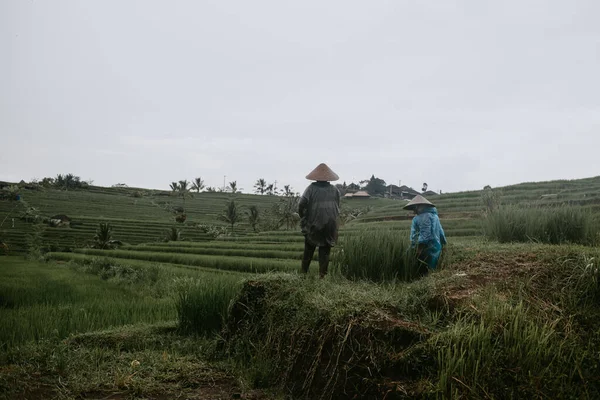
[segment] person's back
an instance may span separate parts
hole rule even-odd
[[[411,228],[411,242],[420,244],[424,244],[432,241],[444,245],[446,244],[446,239],[437,211],[435,207],[424,207],[421,213],[414,217]]]
[[[301,222],[302,233],[307,236],[314,246],[319,246],[329,245],[333,246],[337,237],[337,221],[339,214],[339,210],[340,194],[337,188],[328,182],[313,182],[305,191],[300,201],[299,209],[299,213],[302,219]]]
[[[412,247],[417,249],[417,257],[431,269],[435,269],[442,252],[443,247],[447,242],[437,211],[434,205],[422,196],[418,195],[402,208],[407,209],[414,210],[417,215],[412,220],[410,238]]]
[[[331,247],[335,245],[337,239],[340,196],[339,190],[328,182],[340,179],[327,165],[321,164],[306,177],[308,179],[317,181],[307,187],[299,202],[298,212],[301,219],[301,226],[302,232],[305,237],[305,246],[302,264],[302,272],[307,273],[316,248],[319,247],[319,254],[320,276],[323,277],[327,272]]]

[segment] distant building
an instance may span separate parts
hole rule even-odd
[[[439,194],[433,191],[429,190],[421,194],[426,197],[432,196],[435,196]]]
[[[389,185],[386,189],[385,197],[397,199],[411,199],[420,194],[419,192],[405,185],[399,186],[393,185]]]
[[[348,193],[343,197],[348,198],[367,199],[371,198],[371,196],[368,192],[364,191],[358,191],[354,193]]]
[[[358,191],[353,194],[353,198],[370,198],[371,196],[368,192],[364,191]]]

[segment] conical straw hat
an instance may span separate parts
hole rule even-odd
[[[317,181],[337,181],[340,177],[334,172],[325,164],[321,163],[311,172],[306,176],[306,179]]]
[[[416,195],[408,204],[403,207],[403,209],[412,210],[413,210],[419,205],[426,205],[434,207],[436,206],[422,196],[420,195]]]

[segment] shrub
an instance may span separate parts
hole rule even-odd
[[[500,205],[501,201],[501,195],[502,197],[501,191],[497,189],[493,190],[490,186],[486,186],[483,191],[481,195],[481,200],[484,206],[487,213],[493,212],[493,211],[497,210]]]
[[[217,238],[227,235],[227,230],[225,227],[221,226],[210,225],[202,224],[198,224],[196,227],[200,229],[203,232],[216,239]]]

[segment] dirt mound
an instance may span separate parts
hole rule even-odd
[[[444,272],[451,278],[441,282],[437,287],[437,291],[429,307],[438,309],[444,306],[454,309],[486,287],[495,286],[501,291],[506,288],[513,288],[514,283],[526,277],[532,277],[548,266],[547,260],[541,258],[539,254],[530,252],[516,253],[479,253],[467,260],[450,265]]]

